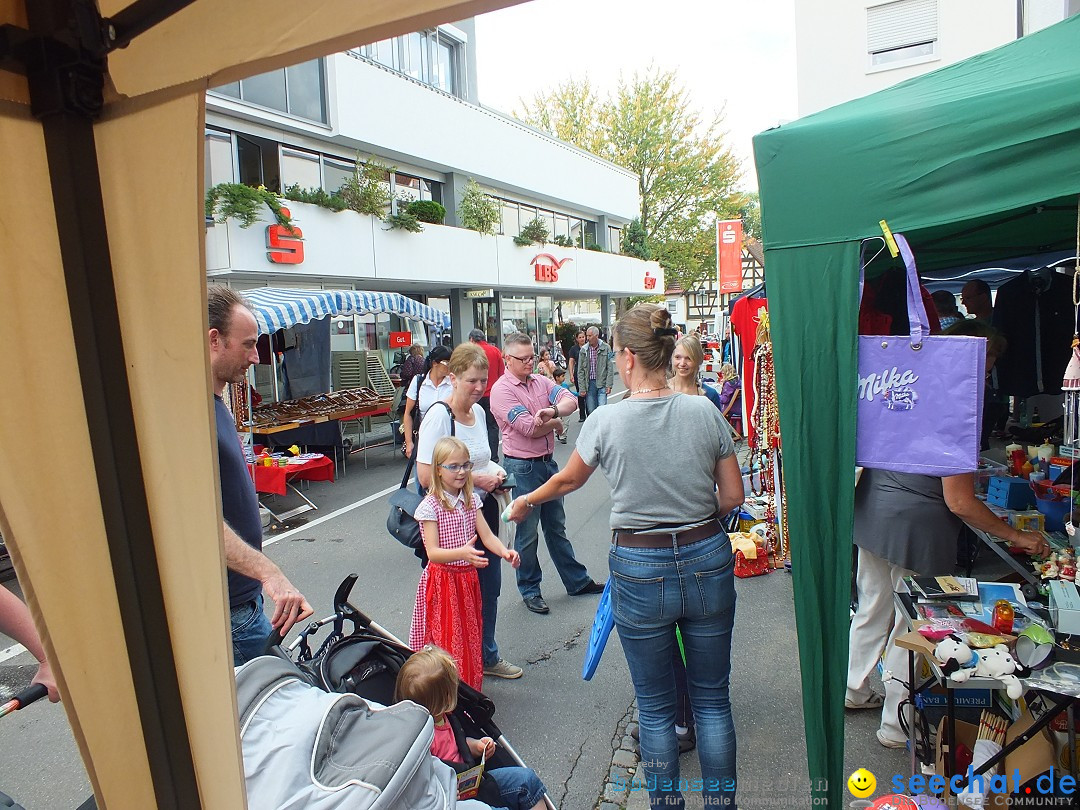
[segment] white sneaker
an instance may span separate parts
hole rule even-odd
[[[885,735],[880,728],[876,731],[875,735],[879,743],[886,748],[895,749],[906,749],[908,740],[904,739],[894,739]]]

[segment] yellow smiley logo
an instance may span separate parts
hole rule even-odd
[[[847,783],[850,793],[857,798],[865,798],[871,795],[874,791],[876,787],[876,780],[873,774],[865,768],[860,768],[849,776]]]

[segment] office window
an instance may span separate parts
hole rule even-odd
[[[428,47],[427,34],[423,32],[417,32],[400,37],[402,59],[401,72],[419,81],[424,81],[427,74],[429,60],[427,55]]]
[[[204,178],[205,188],[210,188],[217,184],[234,181],[233,166],[233,148],[230,133],[207,129],[205,133],[204,164]]]
[[[621,253],[621,245],[622,229],[614,226],[609,226],[608,229],[609,247],[609,251],[613,253]]]
[[[355,166],[354,162],[324,156],[323,167],[324,189],[329,192],[337,191],[352,177],[355,171]]]
[[[283,148],[281,150],[281,172],[283,188],[293,185],[297,185],[304,189],[321,187],[320,154],[291,148]]]
[[[562,237],[569,240],[569,218],[565,215],[559,214],[555,214],[555,226],[551,237]]]
[[[937,55],[938,19],[937,0],[896,0],[867,8],[867,47],[870,67],[885,67],[913,61],[924,61]]]
[[[514,203],[506,201],[502,201],[501,206],[501,228],[500,233],[510,236],[517,236],[520,230],[519,217],[519,207]]]
[[[282,190],[280,173],[279,152],[279,144],[274,141],[254,136],[236,134],[237,149],[238,181],[246,185],[255,186],[263,185],[269,190],[279,194]]]
[[[394,195],[396,199],[405,200],[409,202],[421,199],[420,182],[421,179],[396,172],[395,177],[395,182]]]
[[[242,99],[246,101],[276,110],[288,111],[285,75],[285,70],[277,70],[272,72],[253,76],[241,82]]]
[[[373,60],[389,68],[396,69],[397,67],[396,50],[396,40],[392,39],[387,39],[365,47],[364,54]]]
[[[314,60],[285,68],[288,103],[288,112],[293,115],[315,121],[326,121],[323,72],[320,60]]]
[[[464,50],[467,46],[446,32],[436,29],[430,29],[375,43],[350,52],[359,55],[414,79],[460,97],[465,97]]]
[[[322,60],[313,60],[301,64],[255,76],[212,89],[213,93],[236,98],[294,116],[326,123],[325,91]]]

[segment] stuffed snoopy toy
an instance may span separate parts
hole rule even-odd
[[[957,683],[963,683],[972,677],[986,677],[998,680],[1005,686],[1008,697],[1015,700],[1021,696],[1023,689],[1020,679],[1031,674],[1029,669],[1015,661],[1005,644],[999,644],[987,649],[973,650],[955,636],[950,636],[941,641],[935,649],[935,656],[942,665],[943,672]]]

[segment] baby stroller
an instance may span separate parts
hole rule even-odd
[[[284,651],[277,645],[278,665],[291,668],[293,678],[324,691],[329,700],[358,700],[365,707],[356,709],[363,718],[394,713],[394,719],[374,734],[364,728],[374,749],[390,761],[394,752],[403,758],[393,774],[381,774],[390,780],[415,768],[414,780],[427,781],[427,792],[446,792],[445,804],[422,804],[402,796],[388,804],[374,804],[370,807],[454,807],[458,780],[450,767],[428,755],[433,736],[433,723],[426,710],[408,702],[392,705],[398,671],[412,652],[410,648],[347,601],[358,575],[351,574],[341,583],[334,598],[334,614],[309,624]],[[485,767],[525,766],[523,761],[493,721],[495,706],[489,698],[462,682],[458,692],[458,704],[450,719],[459,738],[489,736],[497,742],[497,752],[486,760]],[[466,769],[478,764],[467,749],[461,752]],[[315,635],[328,625],[331,632],[315,647]],[[389,708],[372,714],[365,702],[369,701]],[[257,659],[238,670],[238,700],[241,696],[241,674],[246,667],[264,659]],[[396,784],[387,783],[387,789],[400,789],[409,779],[398,778]],[[380,734],[392,728],[395,741],[380,740]],[[341,736],[354,729],[340,724],[334,736]],[[248,783],[250,806],[260,806],[251,797],[250,771]],[[317,747],[312,758],[312,774],[319,751]],[[550,810],[556,810],[549,797],[544,798]],[[341,806],[368,808],[367,804],[350,804]],[[487,799],[482,788],[477,800]],[[242,727],[245,706],[241,700]],[[247,745],[245,741],[245,766],[247,771]],[[425,768],[433,768],[433,774],[424,774]]]

